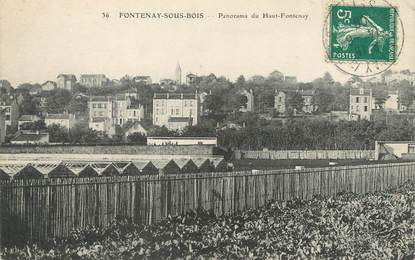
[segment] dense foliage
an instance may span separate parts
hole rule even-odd
[[[259,121],[254,118],[246,118],[242,120],[246,123],[246,127],[240,130],[228,129],[219,132],[219,141],[222,146],[251,150],[259,150],[265,148],[276,150],[305,149],[374,149],[374,144],[376,140],[415,140],[415,127],[404,121],[394,125],[390,125],[383,121],[343,121],[335,122],[327,120],[288,120],[285,124],[278,122]]]
[[[90,229],[86,231],[74,231],[68,240],[55,245],[37,246],[27,246],[22,249],[14,248],[5,248],[0,256],[5,259],[43,258],[128,259],[152,258],[150,259],[215,257],[219,259],[240,258],[261,259],[282,256],[299,259],[343,257],[365,259],[412,259],[415,255],[415,183],[409,183],[395,191],[364,195],[342,194],[334,198],[324,199],[317,197],[310,201],[275,202],[259,209],[242,212],[230,217],[216,217],[207,212],[189,213],[181,217],[172,217],[156,225],[146,226],[137,225],[125,220],[118,220],[107,230]]]

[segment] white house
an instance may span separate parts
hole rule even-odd
[[[45,122],[46,126],[49,126],[54,124],[59,125],[67,129],[71,129],[75,124],[76,122],[75,115],[71,114],[48,114],[45,118]]]
[[[199,115],[199,98],[197,94],[189,93],[155,93],[153,99],[153,124],[159,126],[165,126],[171,130],[180,130],[189,125],[195,125],[198,123]]]

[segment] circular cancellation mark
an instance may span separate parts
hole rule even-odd
[[[341,71],[348,74],[361,77],[373,76],[381,73],[389,69],[398,59],[401,53],[404,42],[404,30],[402,21],[399,16],[397,7],[392,5],[385,0],[344,0],[328,6],[325,18],[323,32],[323,43],[325,50],[325,57],[326,61],[333,64]]]

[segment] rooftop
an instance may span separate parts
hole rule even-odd
[[[21,117],[20,115],[19,121],[35,121],[39,120],[39,117],[35,115],[22,115]]]
[[[48,114],[46,117],[46,119],[68,119],[70,118],[70,114]]]
[[[11,140],[14,141],[38,141],[45,137],[48,137],[49,135],[48,133],[42,132],[20,132],[16,137]]]
[[[71,74],[60,74],[56,77],[58,78],[62,77],[66,80],[76,80],[76,79],[75,75]]]
[[[351,89],[350,91],[350,95],[353,95],[357,96],[355,95],[367,96],[371,95],[371,89],[365,89],[359,88],[361,89]]]
[[[93,119],[92,117],[92,122],[96,123],[101,122],[105,122],[107,119],[107,117],[94,117]]]
[[[194,93],[154,93],[154,95],[153,99],[197,99],[197,95]]]

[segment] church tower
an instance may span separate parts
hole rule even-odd
[[[182,76],[181,72],[182,74],[181,68],[179,63],[178,63],[176,68],[175,71],[175,80],[177,84],[181,84],[182,83],[181,78],[182,80]]]

